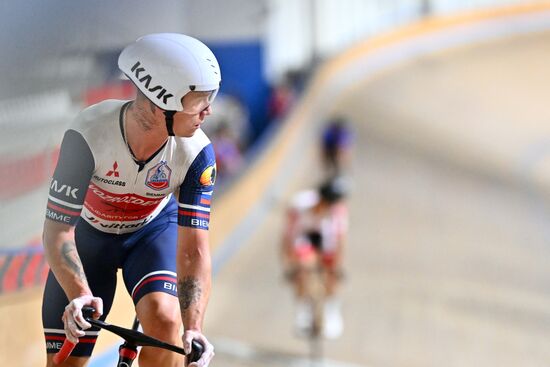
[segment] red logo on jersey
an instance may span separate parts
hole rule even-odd
[[[106,175],[106,176],[110,176],[114,175],[114,177],[119,177],[119,172],[117,171],[118,167],[118,163],[115,161],[113,165],[113,169],[108,171]]]
[[[168,188],[171,174],[171,169],[167,165],[166,161],[162,161],[153,167],[148,171],[145,183],[147,186],[154,190],[162,190]]]

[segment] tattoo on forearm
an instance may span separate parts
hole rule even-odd
[[[73,271],[77,273],[77,275],[83,279],[86,279],[82,264],[78,256],[77,250],[74,242],[68,241],[63,243],[62,248],[62,257],[64,261]]]
[[[178,281],[178,295],[180,306],[182,312],[188,309],[191,305],[199,300],[202,292],[199,282],[196,278],[188,277]]]

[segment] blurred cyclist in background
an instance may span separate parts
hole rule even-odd
[[[315,190],[308,190],[297,193],[292,199],[287,215],[287,222],[283,236],[282,247],[283,264],[288,278],[292,284],[296,298],[296,304],[295,327],[298,334],[303,335],[307,333],[312,321],[312,313],[311,304],[307,298],[307,293],[305,281],[306,267],[314,261],[319,261],[325,275],[324,284],[326,297],[324,305],[324,336],[328,338],[336,338],[340,336],[343,330],[343,324],[337,292],[342,276],[342,260],[348,227],[348,212],[345,200],[348,189],[348,182],[342,177],[337,177],[326,181]]]
[[[325,126],[321,136],[321,154],[323,165],[327,172],[328,176],[333,176],[347,173],[349,167],[351,158],[351,151],[353,140],[353,133],[349,125],[349,123],[344,117],[338,116],[329,121],[326,126]]]
[[[137,86],[137,97],[131,101],[111,100],[101,102],[82,111],[64,135],[57,165],[51,182],[43,234],[45,253],[51,269],[44,293],[42,315],[48,356],[46,365],[53,366],[53,356],[60,348],[65,337],[77,345],[63,366],[84,366],[92,352],[99,331],[83,319],[82,306],[92,306],[96,311],[94,317],[105,319],[112,305],[116,285],[118,268],[122,270],[125,286],[135,305],[135,311],[146,334],[173,344],[180,344],[189,354],[193,338],[203,344],[205,350],[200,360],[191,366],[206,367],[214,355],[213,348],[201,331],[211,285],[211,262],[208,237],[210,206],[216,171],[214,152],[208,138],[199,127],[212,112],[211,104],[217,93],[221,80],[219,65],[213,53],[202,42],[182,34],[164,33],[144,36],[125,48],[119,56],[119,68]],[[183,366],[183,358],[173,352],[143,347],[140,354],[139,366]],[[181,324],[185,331],[181,337]]]

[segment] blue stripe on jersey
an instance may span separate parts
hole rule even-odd
[[[178,225],[207,230],[209,226],[211,198],[215,183],[216,173],[216,169],[215,154],[211,143],[199,153],[191,165],[183,182],[180,187],[179,196]]]

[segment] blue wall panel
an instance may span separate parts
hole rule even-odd
[[[266,126],[267,122],[267,101],[269,97],[269,86],[264,77],[264,72],[263,67],[264,63],[263,46],[259,41],[245,41],[241,42],[207,43],[214,53],[219,61],[222,75],[222,85],[220,93],[230,94],[238,98],[245,106],[248,110],[250,117],[250,136],[255,139],[263,130]]]

